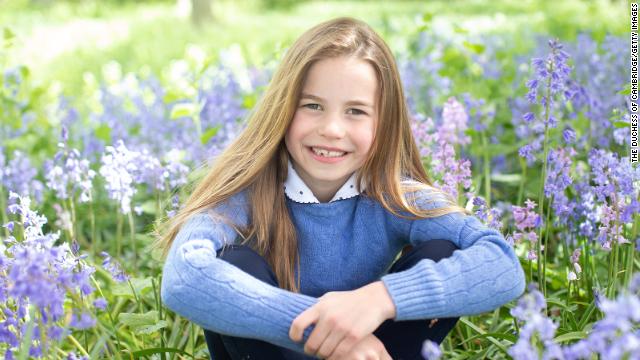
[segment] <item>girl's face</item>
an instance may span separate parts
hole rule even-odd
[[[377,121],[376,102],[378,86],[374,68],[366,61],[350,57],[339,57],[320,60],[312,65],[308,72],[294,117],[285,137],[286,147],[292,159],[295,170],[321,202],[329,201],[350,176],[363,165],[373,141]]]

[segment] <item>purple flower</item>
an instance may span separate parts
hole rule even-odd
[[[468,115],[463,105],[458,102],[455,98],[450,97],[444,105],[442,113],[442,123],[437,130],[437,136],[439,141],[448,143],[449,144],[456,144],[465,145],[470,143],[470,137],[464,134],[468,126]]]
[[[531,112],[527,112],[529,113],[524,114],[523,119],[525,122],[526,123],[532,123],[535,119],[535,115]]]
[[[533,249],[533,244],[539,240],[535,229],[541,227],[541,220],[538,214],[534,210],[536,203],[528,199],[525,201],[526,207],[512,206],[512,211],[513,217],[517,231],[514,232],[512,237],[515,244],[518,244],[527,239],[530,243],[530,249],[527,255],[527,260],[535,260],[537,257],[537,253]]]
[[[441,358],[442,354],[442,352],[438,344],[430,340],[426,340],[423,344],[422,349],[422,355],[425,359],[430,360],[437,360]]]
[[[121,139],[113,146],[107,146],[105,153],[102,157],[102,165],[99,171],[106,181],[106,188],[111,198],[118,201],[120,205],[120,209],[123,214],[128,214],[131,210],[131,199],[136,191],[134,181],[134,177],[137,170],[136,163],[136,159],[140,153],[128,150]]]
[[[399,54],[397,62],[403,85],[405,91],[410,112],[413,114],[432,114],[439,113],[438,108],[446,95],[450,93],[452,83],[450,79],[442,75],[440,71],[443,67],[444,46],[449,40],[440,37],[435,33],[431,31],[423,31],[418,35],[418,39],[414,45],[416,48],[415,56],[410,57],[405,54]]]
[[[636,331],[640,323],[640,299],[637,286],[640,281],[640,273],[636,273],[627,292],[622,293],[614,300],[608,299],[596,292],[597,305],[605,316],[594,324],[592,330],[586,338],[563,348],[563,354],[567,360],[590,358],[594,355],[599,355],[599,358],[608,359],[621,359],[626,358],[633,359],[636,354],[640,353],[640,332]]]
[[[111,257],[108,253],[103,251],[101,255],[104,259],[103,258],[102,266],[112,275],[113,279],[117,282],[126,282],[129,278],[117,262],[113,262]]]
[[[598,149],[592,149],[589,153],[589,162],[594,181],[597,185],[593,188],[600,201],[605,201],[607,197],[614,197],[617,192],[621,196],[630,196],[637,199],[637,190],[634,188],[633,183],[640,180],[640,168],[634,168],[631,164],[628,157],[624,157],[619,159],[617,154],[609,151]]]
[[[576,136],[575,131],[570,127],[566,127],[563,131],[563,133],[562,133],[564,141],[568,144],[572,144],[575,140]]]
[[[627,37],[608,35],[602,40],[596,39],[587,33],[581,33],[574,44],[568,46],[574,60],[576,82],[569,84],[572,97],[573,113],[568,116],[574,118],[581,112],[589,121],[589,133],[583,138],[590,139],[598,148],[611,148],[611,132],[619,134],[624,133],[629,128],[614,129],[609,119],[614,109],[624,109],[628,107],[629,97],[619,93],[620,85],[628,82],[630,71],[623,58],[615,55],[627,50],[628,44]]]
[[[96,309],[105,310],[108,304],[106,300],[103,298],[99,298],[95,300],[94,300],[93,304]]]
[[[488,209],[485,201],[482,197],[476,196],[473,199],[473,205],[478,208],[475,213],[477,217],[486,223],[488,223],[488,227],[498,230],[502,229],[501,214],[501,210],[497,208],[492,208]]]
[[[83,312],[80,315],[74,314],[71,319],[70,326],[77,329],[87,329],[92,327],[95,326],[96,320],[90,314]]]
[[[53,246],[60,235],[43,233],[42,227],[47,221],[46,217],[39,215],[30,209],[30,198],[20,196],[12,192],[9,199],[14,202],[10,207],[11,212],[20,215],[21,221],[15,223],[22,228],[23,241],[5,241],[6,247],[2,246],[0,254],[0,268],[6,276],[0,277],[0,307],[3,311],[4,320],[0,325],[0,342],[4,343],[10,351],[15,351],[19,346],[28,322],[28,306],[34,306],[37,326],[33,328],[33,339],[37,339],[30,348],[30,356],[38,357],[49,352],[49,344],[40,339],[61,340],[65,335],[63,329],[66,325],[65,309],[70,305],[85,307],[84,304],[68,304],[70,300],[90,297],[94,290],[89,281],[95,269],[87,265],[71,249],[67,243],[57,246]],[[85,316],[77,319],[73,317],[72,326],[92,326]]]
[[[561,350],[559,346],[553,342],[554,335],[558,325],[546,316],[543,310],[546,308],[546,301],[534,282],[528,285],[528,292],[518,300],[517,306],[510,310],[512,316],[525,324],[520,329],[519,337],[517,341],[507,352],[515,359],[538,359],[541,353],[544,359],[552,358],[552,354],[558,354]],[[542,346],[539,348],[531,342],[536,337]]]
[[[89,360],[89,358],[85,356],[79,356],[74,353],[76,352],[70,352],[67,357],[67,360]]]
[[[434,127],[431,119],[421,122],[414,121],[412,127],[414,134],[418,140],[417,142],[421,148],[421,156],[431,157],[433,164],[432,170],[435,176],[434,185],[448,193],[454,198],[458,198],[458,188],[461,184],[464,189],[468,189],[471,185],[471,161],[464,159],[456,159],[454,144],[467,144],[471,139],[463,133],[467,128],[468,117],[463,106],[451,97],[444,106],[443,115],[443,123],[438,126],[433,134],[432,131]]]
[[[47,186],[56,192],[57,197],[62,200],[75,197],[78,192],[80,202],[86,202],[91,200],[92,179],[95,177],[95,171],[89,168],[89,160],[80,158],[80,152],[74,148],[69,149],[66,143],[58,143],[60,149],[55,155],[53,160],[49,160],[44,164],[46,182]]]
[[[17,150],[13,154],[13,158],[5,165],[3,155],[0,159],[0,185],[4,186],[10,192],[14,192],[22,196],[29,196],[34,197],[40,203],[43,198],[43,191],[44,187],[42,183],[36,179],[37,173],[37,169],[31,165],[31,162],[26,154]],[[3,150],[0,147],[0,152]]]

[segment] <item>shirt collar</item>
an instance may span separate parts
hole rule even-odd
[[[299,203],[320,203],[312,192],[300,177],[294,169],[290,159],[288,162],[288,176],[284,183],[285,194],[292,200]],[[330,202],[351,198],[360,194],[357,189],[356,184],[356,174],[355,171],[336,193]],[[360,188],[364,189],[364,183],[362,183]]]

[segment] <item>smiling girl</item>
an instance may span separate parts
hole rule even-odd
[[[309,358],[348,359],[419,359],[423,342],[428,339],[441,344],[460,316],[473,315],[492,310],[520,296],[524,290],[524,274],[516,255],[500,233],[487,227],[433,185],[423,165],[411,131],[410,120],[397,67],[388,46],[367,24],[352,18],[339,18],[319,24],[304,33],[288,50],[262,98],[249,116],[247,127],[216,160],[177,215],[162,225],[159,240],[167,255],[160,294],[167,307],[205,329],[205,339],[214,359],[302,359]]]

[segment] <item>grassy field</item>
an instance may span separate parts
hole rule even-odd
[[[324,20],[339,16],[352,16],[365,20],[385,37],[395,51],[403,51],[406,44],[403,35],[416,30],[426,16],[438,30],[447,33],[468,35],[541,32],[571,41],[579,31],[591,31],[597,39],[608,33],[623,34],[628,26],[622,20],[627,10],[625,2],[593,1],[420,1],[300,1],[287,8],[267,8],[259,1],[213,1],[214,22],[202,27],[196,27],[190,22],[188,8],[184,8],[184,2],[118,3],[94,0],[81,2],[51,2],[44,5],[26,5],[19,1],[0,1],[0,22],[17,34],[17,40],[9,58],[9,63],[24,64],[31,68],[34,78],[47,84],[53,81],[59,81],[68,95],[80,95],[84,71],[99,74],[103,65],[112,59],[121,64],[124,71],[138,71],[145,66],[156,74],[172,59],[181,58],[187,44],[197,44],[214,56],[222,49],[238,43],[249,63],[259,66],[290,44],[302,31]]]

